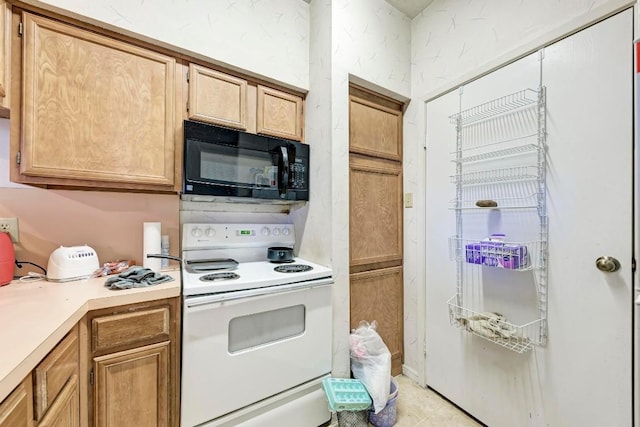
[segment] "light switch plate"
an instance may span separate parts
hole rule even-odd
[[[413,193],[405,193],[404,197],[405,203],[404,201],[405,208],[412,208],[413,206]]]

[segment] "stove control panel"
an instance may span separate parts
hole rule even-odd
[[[293,224],[224,224],[190,223],[188,224],[183,224],[182,243],[183,249],[221,248],[232,247],[267,246],[274,245],[293,246],[295,242],[295,236]]]

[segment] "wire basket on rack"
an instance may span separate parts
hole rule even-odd
[[[537,319],[523,325],[516,325],[506,320],[504,316],[498,313],[492,312],[478,312],[461,306],[457,304],[457,296],[454,296],[448,300],[450,323],[455,326],[475,335],[493,342],[518,353],[522,353],[533,348],[534,345],[540,345],[542,341],[540,334],[540,325],[541,319]]]

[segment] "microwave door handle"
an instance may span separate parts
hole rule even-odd
[[[282,157],[282,171],[281,177],[281,181],[279,185],[280,198],[286,198],[287,191],[289,178],[289,163],[287,147],[285,146],[280,146]]]

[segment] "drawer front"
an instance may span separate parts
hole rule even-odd
[[[35,394],[35,412],[36,420],[40,420],[62,389],[71,376],[78,374],[79,358],[78,330],[76,325],[69,333],[43,360],[34,370]]]
[[[155,339],[160,339],[165,340],[169,339],[170,323],[170,312],[168,307],[161,307],[142,311],[98,317],[92,320],[92,351],[95,352],[111,348],[127,346]]]

